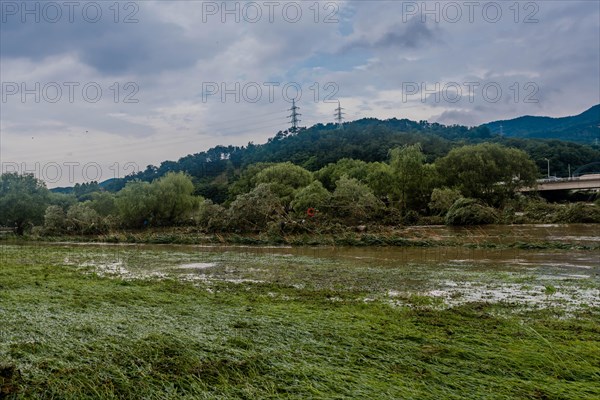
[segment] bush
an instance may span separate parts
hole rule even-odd
[[[227,222],[225,217],[226,211],[221,205],[215,204],[210,200],[206,200],[201,203],[193,218],[197,226],[208,232],[217,232],[223,230],[225,227]]]
[[[520,224],[529,223],[530,221],[525,212],[528,206],[533,202],[539,202],[540,198],[534,198],[522,195],[523,194],[516,194],[514,198],[505,201],[500,211],[500,222],[507,224]]]
[[[454,203],[448,212],[445,219],[446,225],[460,226],[477,225],[492,224],[498,222],[498,217],[495,210],[492,208],[484,205],[476,199],[465,198],[461,198]]]
[[[229,228],[238,231],[261,231],[267,228],[267,224],[272,221],[277,221],[281,219],[284,214],[284,208],[280,198],[272,191],[270,185],[262,183],[248,193],[240,195],[232,202],[228,211],[229,221]]]
[[[600,207],[594,204],[575,203],[573,204],[569,204],[559,208],[557,212],[552,217],[552,223],[600,223]]]
[[[405,223],[405,219],[402,211],[395,207],[386,207],[383,204],[383,211],[381,218],[378,219],[378,221],[381,225],[392,226],[401,225]]]
[[[325,206],[331,200],[331,195],[318,180],[309,185],[299,190],[296,194],[291,206],[297,216],[301,217],[306,216],[307,209],[312,208],[318,210]]]
[[[115,201],[115,198],[113,194],[106,192],[96,192],[91,194],[92,199],[90,203],[90,207],[94,209],[100,216],[105,217],[111,215],[117,215],[118,211]]]
[[[44,219],[44,228],[46,233],[53,234],[57,234],[64,233],[66,226],[66,215],[61,206],[53,205],[47,208],[45,212]]]
[[[431,200],[429,204],[429,208],[437,214],[435,215],[446,215],[449,210],[452,206],[458,199],[462,197],[459,191],[454,189],[446,188],[437,188],[433,190],[431,196]]]
[[[70,207],[67,213],[67,230],[81,234],[87,234],[102,233],[106,231],[106,227],[103,223],[101,218],[97,212],[86,203],[79,203]]]
[[[384,207],[383,203],[375,197],[372,191],[369,187],[355,179],[342,176],[342,178],[336,182],[336,188],[331,199],[331,207],[329,214],[338,218],[348,224],[364,223],[375,218],[381,211]]]
[[[525,218],[526,217],[527,221],[541,223],[550,223],[555,219],[555,215],[558,211],[558,205],[548,204],[545,200],[541,199],[536,199],[531,201],[525,206],[524,213]]]
[[[269,184],[271,190],[280,200],[286,209],[288,208],[298,190],[307,186],[313,181],[312,174],[303,168],[295,165],[290,162],[274,164],[266,168],[257,174],[255,179],[257,185],[262,184]]]

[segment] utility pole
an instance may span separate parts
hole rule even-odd
[[[293,98],[292,103],[292,107],[287,111],[291,111],[291,115],[288,116],[288,118],[291,118],[291,122],[290,120],[292,126],[290,130],[293,133],[297,133],[298,129],[298,125],[300,121],[298,118],[301,114],[297,112],[300,108],[296,106],[295,101]]]
[[[338,99],[338,108],[334,111],[336,111],[334,115],[338,126],[338,129],[343,129],[343,115],[346,114],[342,112],[343,108],[341,108],[340,102]]]
[[[550,160],[548,158],[544,158],[547,162],[547,176],[549,180],[550,178]]]

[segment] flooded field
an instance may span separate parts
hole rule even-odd
[[[451,307],[471,302],[503,303],[525,308],[554,308],[570,311],[600,306],[600,253],[596,250],[562,250],[556,249],[526,250],[511,248],[475,248],[466,246],[444,247],[257,247],[221,246],[73,244],[34,244],[22,246],[4,246],[3,252],[23,252],[22,262],[33,264],[47,262],[88,273],[128,280],[151,279],[171,279],[189,282],[209,291],[219,290],[221,284],[283,285],[284,287],[331,291],[330,301],[366,302],[379,301],[395,306],[413,304],[417,298],[424,304],[435,307]],[[465,236],[473,243],[483,240],[511,243],[515,241],[560,241],[566,243],[597,244],[600,240],[597,227],[592,225],[538,225],[514,227],[494,227],[482,229],[412,228],[413,234],[448,239]],[[289,299],[293,292],[282,297]]]
[[[421,247],[219,247],[176,245],[146,245],[14,243],[0,245],[0,398],[80,399],[85,398],[220,398],[224,399],[285,398],[450,399],[474,398],[505,399],[599,399],[600,359],[600,267],[595,226],[540,226],[512,229],[506,227],[477,230],[415,228],[413,234],[461,241],[466,245]],[[525,250],[508,246],[469,246],[480,240],[512,243],[517,239],[526,243],[553,240],[564,241],[568,250],[551,247]]]

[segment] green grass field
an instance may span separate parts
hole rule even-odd
[[[599,279],[544,280],[534,272],[518,273],[507,267],[487,271],[475,266],[435,268],[436,263],[407,263],[405,270],[378,263],[305,256],[291,257],[255,254],[203,253],[175,249],[161,250],[120,246],[118,252],[109,247],[5,245],[0,248],[0,398],[71,399],[115,399],[120,398],[171,399],[355,398],[360,399],[600,399],[600,310],[595,303],[561,307],[559,302],[542,307],[524,307],[516,303],[467,301],[448,307],[423,288],[436,289],[430,282],[446,279],[499,282],[520,285],[524,291],[543,286],[542,300],[575,286],[597,293]],[[184,265],[180,268],[160,269],[165,264]],[[400,291],[392,302],[388,292],[393,289]]]

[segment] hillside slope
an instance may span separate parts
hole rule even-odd
[[[600,139],[600,104],[599,104],[578,115],[558,118],[531,116],[525,116],[509,120],[491,122],[485,125],[494,133],[501,133],[507,137],[555,139],[590,144]]]

